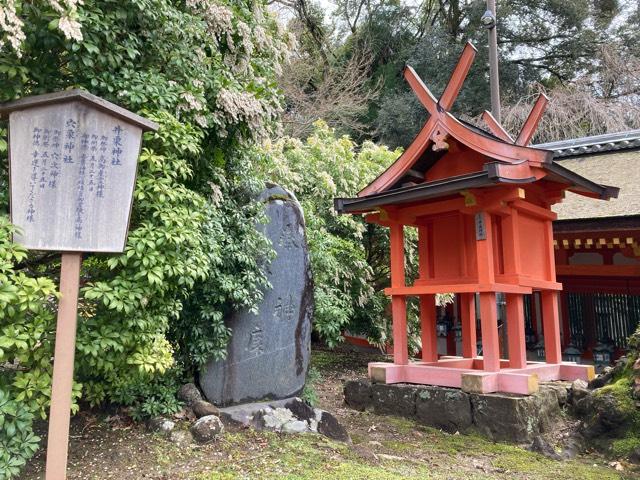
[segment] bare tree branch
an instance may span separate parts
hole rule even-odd
[[[371,102],[378,97],[382,82],[369,86],[369,76],[373,58],[369,49],[358,51],[345,65],[327,66],[322,75],[318,75],[318,64],[310,58],[299,58],[293,61],[288,70],[280,80],[280,85],[284,92],[288,108],[283,119],[288,135],[304,138],[312,129],[312,124],[318,119],[323,119],[335,128],[361,132],[366,131],[366,125],[360,120],[367,111]]]
[[[633,128],[640,128],[640,59],[622,55],[621,49],[611,45],[603,46],[596,60],[599,65],[595,72],[584,76],[570,84],[562,85],[545,92],[549,97],[550,101],[535,136],[535,142],[546,142],[621,131]],[[539,84],[532,88],[531,95],[503,109],[502,125],[513,134],[517,132],[529,113],[531,104],[540,91],[544,90]]]

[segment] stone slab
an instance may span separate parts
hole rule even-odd
[[[294,397],[268,402],[254,402],[246,404],[227,407],[220,409],[219,415],[223,423],[231,429],[237,429],[250,427],[259,430],[270,430],[287,433],[318,433],[332,439],[344,442],[351,442],[348,432],[331,413],[308,405],[298,397]]]
[[[518,443],[530,443],[538,435],[550,429],[554,418],[561,412],[556,393],[550,389],[541,389],[536,394],[521,396],[506,394],[470,394],[470,398],[473,415],[473,424],[482,434],[495,441],[506,441]]]
[[[471,403],[468,395],[460,390],[456,389],[441,387],[425,386],[425,388],[419,388],[416,392],[416,417],[421,423],[441,429],[450,433],[460,432],[464,432],[472,426],[472,418]]]
[[[232,331],[232,336],[227,348],[226,360],[208,362],[200,373],[200,385],[207,399],[216,405],[225,406],[259,400],[287,398],[299,394],[303,389],[310,356],[311,321],[313,310],[313,286],[302,210],[294,195],[278,186],[271,186],[261,194],[260,200],[265,202],[268,224],[259,226],[272,243],[276,256],[267,268],[267,276],[272,288],[266,290],[257,314],[247,311],[237,312],[225,321]]]
[[[267,408],[286,408],[287,404],[296,399],[296,397],[293,397],[274,401],[254,402],[226,407],[224,407],[219,409],[219,416],[224,423],[230,426],[247,426],[251,425],[252,419],[256,413]]]
[[[388,384],[380,384],[376,383],[371,386],[373,411],[378,414],[393,414],[410,418],[414,416],[416,411],[416,396],[417,388],[408,385]]]

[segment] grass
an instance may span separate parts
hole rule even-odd
[[[246,440],[239,436],[233,437],[225,448],[225,452],[234,451],[233,458],[207,472],[191,477],[198,480],[237,479],[244,478],[290,480],[314,480],[320,478],[329,478],[337,480],[375,479],[420,479],[517,478],[606,480],[624,478],[610,468],[573,461],[557,462],[513,446],[490,442],[474,435],[450,435],[431,429],[424,429],[424,437],[419,441],[385,441],[376,456],[366,457],[359,455],[357,449],[315,435],[287,436],[266,433],[252,434],[267,439],[266,447],[259,453],[246,451],[243,447]],[[475,465],[462,466],[470,456],[483,459]],[[441,454],[424,456],[426,450]]]

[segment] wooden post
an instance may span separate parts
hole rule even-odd
[[[404,365],[408,364],[408,342],[406,320],[406,300],[404,296],[398,296],[394,295],[392,298],[392,323],[393,351],[394,363],[398,365]]]
[[[436,362],[438,358],[437,351],[436,320],[436,310],[435,295],[420,295],[420,314],[421,328],[422,358],[424,362]]]
[[[394,358],[394,363],[402,365],[408,364],[408,344],[406,318],[406,297],[394,295],[392,298],[392,310]],[[390,229],[391,285],[393,287],[400,287],[405,285],[404,256],[404,238],[403,225],[399,223],[391,223]]]
[[[488,371],[499,371],[500,367],[499,336],[497,322],[496,292],[480,292],[480,309],[483,355],[483,370]],[[482,284],[490,284],[495,282],[493,247],[493,233],[491,216],[486,212],[477,212],[476,217],[476,254],[478,273],[478,282]]]
[[[428,226],[424,225],[418,225],[418,251],[419,273],[419,279],[425,280],[429,278],[429,271],[430,267],[429,263],[430,249],[428,236],[429,232]]]
[[[531,314],[532,330],[539,340],[542,334],[542,329],[540,317],[540,295],[538,291],[533,291],[531,295]]]
[[[510,215],[505,216],[502,223],[503,227],[502,232],[503,236],[504,260],[504,268],[505,274],[512,275],[517,275],[522,271],[521,260],[520,233],[518,229],[519,217],[518,210],[512,207],[510,210]]]
[[[485,212],[478,212],[476,215],[476,254],[478,274],[478,282],[481,284],[490,284],[495,282],[493,239],[492,219],[490,215]]]
[[[562,342],[562,349],[566,348],[572,341],[571,334],[570,319],[570,315],[568,306],[569,298],[567,291],[562,291],[559,298],[561,309],[562,332],[561,336]]]
[[[79,286],[80,269],[82,261],[82,252],[62,253],[60,284],[60,292],[61,296],[59,304],[56,331],[51,403],[49,419],[48,440],[46,460],[46,480],[62,480],[66,478],[71,401],[73,379],[77,316],[77,306]]]
[[[524,311],[523,298],[522,294],[506,294],[508,348],[509,358],[509,364],[510,368],[523,368],[527,365],[524,322]]]
[[[475,311],[475,293],[463,293],[459,295],[460,301],[460,315],[462,331],[462,356],[466,358],[473,358],[477,356],[476,316]]]
[[[562,356],[560,340],[558,304],[558,295],[556,291],[552,290],[543,290],[541,293],[542,311],[544,335],[545,353],[547,363],[562,363]]]
[[[496,294],[493,292],[481,292],[480,297],[481,325],[482,332],[483,362],[483,370],[491,372],[495,372],[500,370],[499,338],[497,323],[497,313]]]

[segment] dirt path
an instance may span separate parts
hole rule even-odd
[[[451,435],[401,419],[354,411],[343,405],[342,384],[344,380],[364,375],[371,355],[356,353],[315,350],[312,357],[312,364],[318,378],[314,383],[318,406],[332,412],[347,428],[353,440],[353,445],[337,443],[316,435],[285,435],[247,430],[228,434],[215,444],[178,446],[132,422],[126,418],[97,413],[84,413],[73,419],[69,479],[190,479],[203,480],[226,479],[435,479],[601,479],[640,478],[625,466],[625,471],[617,472],[600,457],[584,457],[566,462],[556,462],[514,446],[493,443],[473,435]],[[39,452],[22,478],[29,480],[42,478],[44,452]]]

